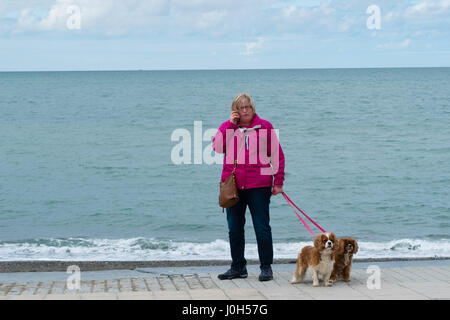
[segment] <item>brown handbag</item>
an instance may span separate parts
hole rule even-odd
[[[235,176],[235,172],[240,154],[243,148],[247,134],[245,134],[242,144],[237,157],[234,163],[234,167],[232,172],[226,180],[220,183],[219,205],[223,208],[228,208],[233,206],[239,202],[238,190],[237,189]]]

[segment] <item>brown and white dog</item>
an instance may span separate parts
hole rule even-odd
[[[334,233],[328,233],[323,233],[317,236],[314,241],[314,247],[310,246],[304,247],[299,253],[293,278],[291,282],[293,284],[303,281],[306,272],[309,267],[313,281],[313,287],[319,286],[319,275],[322,275],[325,286],[332,286],[332,282],[329,281],[332,272],[335,259],[335,255],[338,245],[336,237]]]
[[[336,257],[333,269],[330,280],[334,282],[338,280],[339,277],[342,277],[345,282],[350,281],[350,274],[352,262],[353,254],[357,253],[359,248],[356,239],[350,238],[343,238],[339,239],[338,249],[336,253]]]

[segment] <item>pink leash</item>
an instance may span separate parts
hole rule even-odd
[[[307,218],[318,228],[323,232],[327,232],[316,223],[306,214],[292,202],[292,201],[283,191],[282,193],[283,197],[284,197],[290,206],[291,206],[298,217],[307,229],[313,236],[314,237],[316,237],[304,220],[302,218],[295,210],[293,206],[297,209]]]

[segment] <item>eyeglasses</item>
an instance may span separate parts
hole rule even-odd
[[[253,108],[250,106],[243,106],[241,107],[237,107],[237,109],[241,111],[247,109],[249,110]]]

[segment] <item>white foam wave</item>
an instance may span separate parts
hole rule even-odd
[[[208,243],[181,242],[171,241],[161,241],[145,238],[117,239],[90,239],[70,238],[68,239],[49,239],[18,242],[0,242],[0,261],[46,260],[109,261],[127,261],[182,260],[230,260],[229,246],[228,241],[218,239]],[[384,242],[359,242],[360,249],[356,257],[361,258],[411,258],[434,257],[450,257],[450,240],[446,239],[435,241],[416,239],[401,239]],[[296,259],[298,251],[303,247],[312,243],[310,242],[294,242],[290,243],[274,243],[274,259]],[[246,246],[246,259],[258,259],[257,245],[249,242]]]

